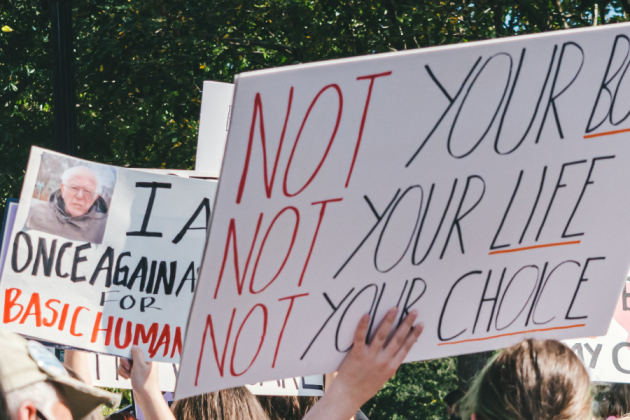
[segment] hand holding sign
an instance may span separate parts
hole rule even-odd
[[[160,390],[158,366],[156,362],[146,362],[142,349],[137,346],[133,346],[131,350],[132,360],[122,359],[118,370],[119,375],[126,379],[131,379],[135,400],[147,418],[158,420],[174,420],[174,417]]]
[[[409,313],[390,339],[387,338],[396,319],[397,308],[392,308],[387,313],[369,345],[367,343],[370,317],[367,313],[362,317],[356,330],[352,348],[339,367],[338,374],[328,389],[322,400],[306,414],[305,420],[325,419],[330,420],[345,420],[353,417],[359,407],[372,397],[395,373],[422,332],[422,325],[413,325],[418,313],[414,310]]]

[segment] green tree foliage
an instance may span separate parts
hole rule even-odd
[[[234,75],[244,71],[336,58],[471,41],[495,37],[545,31],[593,24],[594,0],[482,0],[478,2],[423,0],[216,0],[85,0],[74,3],[75,65],[77,97],[79,157],[123,166],[183,168],[193,168],[202,81],[207,80],[232,81]],[[7,197],[18,197],[30,146],[54,147],[52,103],[50,19],[45,0],[0,0],[0,212]],[[630,0],[597,1],[600,24],[623,20],[630,9]]]
[[[442,401],[443,397],[452,390],[457,388],[457,364],[455,358],[446,358],[420,363],[411,363],[402,365],[394,377],[380,390],[378,394],[365,404],[362,409],[371,420],[382,420],[386,419],[397,420],[415,419],[434,420],[447,418],[446,413],[446,407]]]
[[[476,2],[425,0],[83,0],[74,2],[75,63],[79,156],[94,161],[132,167],[193,168],[203,79],[232,82],[234,75],[245,71],[352,56],[363,55],[623,21],[630,12],[630,0],[481,0]],[[54,121],[52,111],[52,66],[49,13],[45,8],[46,0],[0,0],[0,213],[7,197],[19,197],[30,146],[54,147]],[[444,359],[405,365],[386,387],[363,408],[375,419],[442,418],[446,415],[440,399],[456,386],[455,359]]]

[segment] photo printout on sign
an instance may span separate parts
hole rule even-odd
[[[2,315],[2,328],[45,341],[101,353],[129,357],[131,345],[140,345],[152,360],[179,362],[189,309],[195,289],[217,182],[210,180],[197,180],[93,163],[37,148],[32,148],[0,286],[0,311]]]
[[[608,326],[619,291],[629,267],[630,193],[625,185],[630,174],[630,25],[611,25],[604,28],[576,30],[310,64],[248,73],[236,78],[236,92],[218,196],[185,343],[176,393],[178,398],[267,379],[334,371],[349,349],[360,315],[372,313],[371,334],[390,307],[399,306],[401,319],[414,308],[425,325],[424,333],[407,357],[408,362],[506,347],[526,337],[565,338],[603,334]]]

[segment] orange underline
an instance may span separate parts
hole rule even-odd
[[[617,130],[599,133],[587,135],[584,136],[584,139],[586,139],[598,137],[611,135],[623,133],[628,132],[630,132],[630,128],[627,129]]]
[[[489,337],[468,339],[454,342],[439,343],[438,346],[459,344],[469,342],[481,341],[493,339],[503,337],[516,335],[537,332],[542,332],[556,330],[569,329],[583,327],[586,325],[584,324],[578,324],[574,325],[557,327],[542,329],[537,329],[503,334]]]
[[[527,250],[550,247],[568,245],[578,244],[582,241],[577,240],[577,241],[562,242],[546,244],[530,246],[505,250],[501,250],[490,252],[489,255],[499,254],[503,253],[507,253],[523,251]]]

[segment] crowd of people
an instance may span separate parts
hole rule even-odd
[[[391,335],[397,311],[394,307],[387,314],[372,338],[366,339],[370,320],[368,314],[362,317],[356,330],[352,347],[340,366],[333,380],[327,382],[325,395],[319,399],[312,397],[255,397],[244,386],[177,400],[170,408],[160,392],[157,363],[147,362],[140,347],[133,347],[131,360],[122,359],[118,371],[119,375],[131,381],[134,397],[146,420],[342,420],[366,418],[360,409],[395,373],[409,351],[422,333],[422,324],[415,323],[417,315],[413,310]],[[630,418],[630,384],[618,384],[598,388],[593,386],[583,365],[573,351],[558,341],[527,339],[498,353],[478,375],[466,393],[458,389],[445,396],[450,419],[493,420],[523,420],[527,419],[580,420]],[[0,329],[0,420],[104,420],[98,406],[105,404],[112,407],[118,404],[120,396],[92,386],[86,354],[76,351],[67,351],[63,366],[42,344]],[[134,420],[129,413],[118,412],[107,418],[113,420]]]

